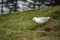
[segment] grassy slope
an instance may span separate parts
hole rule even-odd
[[[46,33],[46,32],[41,32],[40,30],[37,30],[37,29],[36,30],[31,30],[37,27],[37,26],[39,26],[39,24],[37,24],[32,21],[32,18],[34,17],[37,16],[37,17],[50,16],[52,20],[50,21],[50,23],[46,24],[45,25],[42,25],[44,27],[48,26],[49,27],[51,26],[51,27],[54,27],[54,29],[55,31],[60,31],[60,6],[56,6],[56,7],[42,8],[42,9],[28,10],[28,11],[24,11],[24,12],[17,12],[12,14],[10,13],[10,14],[5,14],[5,15],[3,15],[0,17],[0,40],[22,40],[23,39],[23,40],[55,40],[55,37],[57,37],[57,39],[56,40],[60,40],[60,36],[59,37],[53,34],[58,34],[58,33],[51,33],[51,34],[49,34],[50,32],[49,33]],[[54,23],[52,25],[49,24]],[[43,35],[46,35],[46,36],[43,36]],[[46,33],[46,34],[43,33]],[[39,27],[40,28],[40,27]],[[55,36],[55,37],[54,36]],[[53,37],[53,38],[52,38]]]

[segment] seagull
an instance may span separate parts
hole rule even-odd
[[[34,21],[39,24],[42,24],[48,21],[51,17],[42,17],[36,18],[38,17],[33,17],[33,21]]]

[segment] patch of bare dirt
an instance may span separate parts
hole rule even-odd
[[[19,36],[15,39],[18,40],[32,40],[33,37],[31,37],[33,36],[29,34],[25,36]]]

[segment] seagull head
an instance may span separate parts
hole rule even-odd
[[[50,19],[52,17],[47,17],[47,19]]]
[[[38,17],[34,17],[33,20],[34,20]]]

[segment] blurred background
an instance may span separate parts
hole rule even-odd
[[[13,13],[11,12],[21,11],[34,9],[39,8],[48,8],[49,6],[53,6],[60,5],[59,1],[60,1],[60,0],[4,0],[0,0],[0,14]]]

